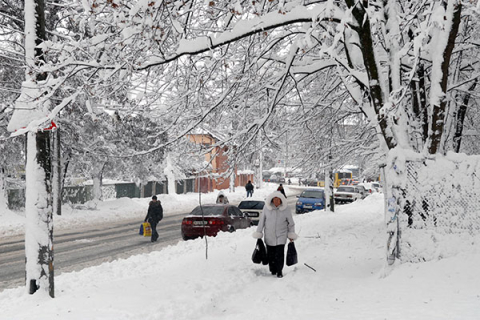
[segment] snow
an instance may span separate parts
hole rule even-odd
[[[9,289],[0,292],[0,319],[10,320],[31,319],[198,319],[337,319],[423,319],[480,319],[480,277],[476,274],[480,260],[480,252],[469,244],[463,244],[456,252],[444,258],[421,263],[396,263],[392,268],[385,265],[385,244],[386,240],[382,194],[377,193],[355,203],[336,207],[336,213],[317,211],[294,217],[299,238],[295,243],[299,256],[299,264],[284,268],[284,278],[279,279],[270,275],[266,266],[253,264],[250,259],[256,242],[251,235],[255,228],[220,234],[214,238],[208,238],[208,259],[206,259],[205,240],[182,241],[159,251],[138,255],[70,273],[65,273],[55,278],[56,298],[52,299],[43,293],[28,295],[24,287]],[[143,218],[149,198],[139,199],[124,198],[100,203],[96,211],[85,212],[91,222],[132,217]],[[159,195],[167,215],[180,210],[186,211],[198,203],[198,194],[181,195]],[[75,214],[66,213],[61,217],[55,217],[55,230],[85,222],[79,217],[85,213],[79,211]],[[242,200],[246,195],[241,187],[234,193],[225,192],[231,202]],[[257,198],[275,189],[276,184],[267,184],[267,188],[254,191]],[[202,203],[214,202],[217,192],[202,196]],[[9,229],[4,224],[11,216],[5,216],[0,219],[2,231]],[[285,186],[288,195],[296,186]]]

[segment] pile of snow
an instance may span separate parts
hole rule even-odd
[[[63,274],[55,278],[56,299],[51,299],[45,294],[28,295],[24,287],[6,290],[0,293],[0,319],[10,320],[33,319],[126,319],[194,319],[198,320],[225,319],[233,320],[296,319],[386,319],[393,320],[416,319],[456,319],[469,320],[480,319],[480,278],[477,274],[480,254],[471,251],[471,244],[461,244],[463,252],[445,259],[430,261],[426,263],[398,263],[392,267],[385,266],[385,231],[382,194],[374,194],[364,199],[348,205],[337,206],[337,213],[317,211],[294,217],[299,238],[295,243],[299,254],[299,264],[284,268],[284,279],[273,277],[266,266],[256,265],[250,261],[255,242],[251,235],[255,228],[220,234],[214,238],[208,238],[208,260],[205,239],[182,242],[162,250],[111,262],[77,272]]]

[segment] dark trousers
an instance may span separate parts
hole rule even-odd
[[[151,242],[156,242],[159,236],[159,235],[156,229],[157,225],[159,221],[149,219],[148,223],[149,222],[150,223],[152,232],[151,238]]]
[[[269,246],[267,244],[267,252],[269,267],[270,272],[274,273],[275,274],[282,273],[285,258],[284,257],[284,251],[285,245]]]
[[[250,197],[248,196],[252,197],[253,193],[253,190],[247,190],[247,197]]]

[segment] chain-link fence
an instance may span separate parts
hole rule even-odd
[[[416,229],[433,229],[444,234],[461,233],[467,232],[471,235],[476,235],[480,233],[480,180],[477,176],[475,171],[470,172],[466,175],[460,172],[460,164],[453,162],[446,168],[445,163],[439,164],[434,161],[427,161],[421,162],[406,161],[407,186],[401,190],[404,200],[403,215],[400,221],[403,228],[408,227]]]
[[[476,172],[480,167],[478,158],[455,160],[437,157],[437,159],[425,159],[421,161],[406,161],[404,165],[404,183],[400,186],[394,186],[393,194],[398,200],[398,222],[399,246],[398,251],[402,260],[411,261],[423,261],[435,259],[458,253],[459,248],[463,248],[465,243],[470,244],[480,241],[480,180]]]

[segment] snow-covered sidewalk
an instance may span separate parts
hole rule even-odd
[[[208,260],[206,256],[205,239],[183,242],[159,251],[109,263],[56,277],[56,299],[38,294],[28,296],[24,287],[2,291],[0,295],[0,319],[10,320],[23,319],[140,319],[210,319],[383,319],[462,319],[480,319],[480,279],[477,274],[480,257],[479,252],[462,254],[441,260],[415,264],[407,263],[396,265],[392,271],[384,268],[385,230],[383,224],[383,195],[375,194],[364,200],[338,207],[335,214],[319,211],[295,216],[297,233],[301,236],[295,243],[299,254],[299,264],[284,269],[285,278],[279,279],[270,275],[267,267],[253,264],[250,259],[256,241],[251,236],[253,228],[232,233],[223,233],[215,238],[208,238]]]

